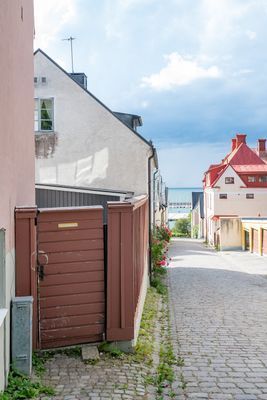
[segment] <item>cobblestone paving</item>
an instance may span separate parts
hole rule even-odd
[[[208,249],[198,241],[188,240],[173,240],[169,254],[172,259],[169,272],[171,318],[173,345],[176,355],[184,359],[184,365],[175,369],[176,379],[172,387],[177,399],[244,400],[267,400],[267,259],[244,253],[218,253]]]
[[[43,380],[44,384],[50,385],[55,388],[56,395],[48,399],[61,400],[77,400],[89,399],[93,400],[108,399],[145,399],[149,398],[146,392],[143,376],[148,373],[147,367],[141,366],[137,363],[128,363],[119,359],[102,358],[96,365],[84,364],[80,358],[68,357],[63,354],[58,354],[46,363],[46,373]],[[43,400],[49,397],[42,397]]]

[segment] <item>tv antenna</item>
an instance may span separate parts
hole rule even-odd
[[[68,41],[70,42],[71,58],[72,73],[74,73],[73,58],[73,43],[71,42],[77,38],[75,38],[71,36],[69,38],[65,38],[61,40]]]

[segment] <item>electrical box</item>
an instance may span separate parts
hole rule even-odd
[[[11,353],[12,351],[12,364],[15,369],[20,372],[26,375],[31,375],[32,369],[32,320],[33,296],[28,296],[26,297],[15,297],[12,301],[12,346]]]

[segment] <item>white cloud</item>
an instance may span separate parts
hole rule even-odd
[[[76,13],[76,6],[77,0],[34,0],[35,16],[35,48],[39,47],[43,49],[47,49],[53,40],[58,40],[58,35],[61,30],[67,23],[71,22],[75,19]]]
[[[145,109],[149,107],[149,102],[146,100],[145,100],[141,102],[141,107]]]
[[[188,57],[184,57],[175,52],[165,56],[165,58],[167,61],[167,65],[161,69],[158,73],[153,74],[147,77],[142,77],[142,86],[147,86],[157,90],[168,90],[178,86],[186,85],[190,84],[194,81],[199,79],[208,78],[217,78],[221,76],[221,70],[216,66],[204,67],[200,65],[197,59],[193,60]]]
[[[233,76],[245,75],[250,74],[254,71],[252,69],[244,68],[245,69],[241,69],[233,74]]]
[[[257,36],[256,32],[249,30],[248,30],[245,32],[247,37],[251,40],[254,40]]]
[[[111,40],[116,39],[114,40],[119,40],[123,38],[124,34],[123,33],[120,29],[118,29],[117,23],[114,23],[114,19],[113,21],[106,24],[105,29],[106,37]]]

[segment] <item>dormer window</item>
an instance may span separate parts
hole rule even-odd
[[[234,184],[234,177],[225,177],[225,184]]]

